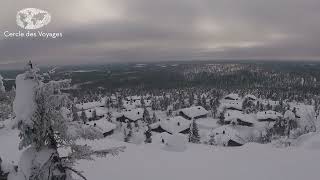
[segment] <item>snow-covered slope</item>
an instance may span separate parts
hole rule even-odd
[[[269,145],[263,145],[252,143],[246,144],[240,147],[218,147],[195,144],[187,144],[187,149],[182,152],[175,152],[164,150],[164,144],[158,143],[142,145],[129,144],[105,138],[105,139],[93,141],[83,141],[82,143],[91,145],[96,149],[125,145],[127,147],[123,153],[116,157],[98,158],[94,161],[90,161],[84,160],[80,161],[76,168],[83,170],[86,177],[91,180],[103,180],[107,179],[118,180],[128,179],[135,180],[149,179],[158,180],[169,179],[180,180],[209,179],[238,180],[281,180],[288,179],[292,180],[311,179],[319,179],[319,164],[320,160],[319,151],[313,148],[310,150],[307,145],[300,148],[290,148],[282,149],[274,148]],[[1,143],[0,150],[0,156],[9,162],[14,161],[16,164],[20,154],[17,147],[18,139],[16,130],[0,130],[0,142],[8,142],[4,147]],[[312,136],[313,141],[320,141],[319,136]]]

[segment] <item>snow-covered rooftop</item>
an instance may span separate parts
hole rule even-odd
[[[249,98],[251,100],[257,100],[257,97],[251,94],[246,95],[244,98]]]
[[[97,107],[100,107],[105,105],[105,101],[101,100],[99,101],[90,102],[84,103],[76,104],[76,108],[80,110],[85,109],[83,110],[90,109]]]
[[[241,111],[242,109],[242,102],[241,100],[237,100],[227,101],[223,100],[225,101],[221,101],[221,103],[220,107],[223,108],[232,109],[236,109]]]
[[[139,120],[143,118],[143,114],[144,110],[143,108],[135,108],[137,109],[133,109],[125,110],[123,114],[123,115],[129,119],[135,121]]]
[[[240,100],[241,99],[239,95],[234,93],[232,93],[227,95],[223,98],[226,100]]]
[[[215,139],[215,140],[218,144],[222,144],[227,145],[228,141],[231,140],[232,140],[240,144],[244,144],[245,142],[241,137],[237,130],[236,130],[229,126],[221,126],[221,127],[214,129],[211,133],[211,135],[214,135]]]
[[[159,124],[163,129],[172,134],[178,133],[185,130],[189,128],[190,126],[191,121],[187,120],[184,118],[180,116],[176,116],[176,117],[169,118],[168,120],[162,120]]]
[[[235,120],[240,119],[242,121],[254,124],[257,122],[254,114],[245,114],[242,112],[233,110],[229,110],[225,112],[225,121],[230,122],[237,121]]]
[[[257,113],[257,119],[260,120],[272,119],[275,120],[279,118],[280,117],[282,117],[282,114],[278,112],[270,110],[266,111],[262,111]]]
[[[102,107],[94,107],[96,108],[88,109],[84,111],[87,117],[88,118],[92,118],[93,112],[95,109],[96,111],[96,115],[98,116],[102,116],[107,113],[107,109]],[[80,117],[81,115],[82,111],[78,111],[80,112],[77,112]]]
[[[88,122],[88,124],[95,127],[99,129],[104,133],[106,132],[110,132],[110,131],[115,129],[116,127],[116,125],[110,122],[105,118],[101,118],[103,119],[100,119],[96,121],[92,121]]]
[[[191,118],[196,118],[194,117],[202,116],[208,114],[208,111],[204,108],[201,106],[192,106],[192,107],[181,109],[178,111],[181,112],[187,116]]]
[[[276,101],[264,99],[260,99],[259,102],[264,105],[268,105],[275,106],[279,105],[279,101]]]

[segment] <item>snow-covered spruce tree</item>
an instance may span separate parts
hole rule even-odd
[[[152,123],[151,120],[149,112],[146,108],[144,108],[143,117],[143,122],[148,125],[150,125]]]
[[[215,135],[213,134],[212,133],[209,137],[208,144],[211,145],[215,145],[216,144],[215,139]]]
[[[111,105],[111,102],[110,97],[107,97],[105,101],[105,107],[108,109],[110,109]]]
[[[47,83],[43,83],[37,69],[30,66],[28,70],[23,74],[18,75],[16,79],[16,96],[14,102],[14,111],[16,116],[15,121],[20,131],[19,136],[21,140],[19,145],[19,149],[25,148],[20,158],[17,172],[11,172],[9,180],[72,180],[72,172],[78,175],[84,179],[86,179],[81,173],[73,168],[74,163],[80,159],[92,160],[93,156],[105,157],[108,153],[114,155],[122,151],[124,147],[95,151],[89,146],[76,144],[76,140],[80,138],[87,139],[95,139],[103,137],[102,133],[97,129],[93,127],[84,125],[81,123],[72,121],[66,114],[66,107],[68,107],[70,102],[67,95],[61,92],[61,89],[66,88],[70,86],[70,80],[50,81]],[[61,157],[58,152],[58,148],[70,149],[70,153],[66,157]]]
[[[152,98],[151,102],[151,106],[152,110],[159,110],[160,109],[159,106],[158,102],[156,98]]]
[[[200,143],[200,139],[198,127],[196,122],[193,118],[191,125],[190,123],[189,138],[188,137],[189,142],[194,143]]]
[[[217,122],[218,124],[223,125],[225,124],[225,117],[224,113],[225,115],[225,110],[222,111],[224,112],[220,112],[219,119]]]
[[[106,117],[107,121],[111,122],[112,120],[112,115],[110,111],[108,111]]]
[[[98,119],[96,110],[95,108],[92,112],[92,120],[97,120]]]
[[[117,111],[120,112],[122,110],[123,106],[122,96],[119,96],[118,98],[117,107]]]
[[[210,107],[212,114],[214,118],[217,116],[218,108],[220,106],[220,102],[218,98],[214,98],[216,99],[211,99],[210,102]]]
[[[197,106],[202,106],[202,100],[201,102],[202,98],[201,100],[201,95],[199,94],[197,94]]]
[[[189,106],[192,106],[194,103],[194,95],[192,91],[189,95],[189,100],[188,98],[189,102]]]
[[[148,128],[145,132],[144,135],[145,133],[145,139],[146,137],[145,142],[146,143],[152,143],[152,137],[151,139],[152,133],[151,134],[151,129],[148,125],[147,129]]]
[[[152,123],[156,123],[157,121],[157,117],[154,111],[152,118]]]
[[[145,102],[143,98],[143,96],[141,96],[141,101],[140,99],[141,104],[141,108],[142,106],[144,109],[145,105]]]
[[[77,112],[77,110],[74,104],[72,106],[72,115],[73,121],[80,121],[80,118]]]
[[[127,126],[128,127],[124,128],[124,142],[130,142],[132,135],[132,126],[130,122],[129,123],[128,121]]]
[[[202,96],[202,101],[201,99],[202,103],[202,106],[205,108],[207,108],[207,104],[205,96]]]
[[[3,78],[0,74],[0,93],[5,93],[5,87],[3,82]]]
[[[82,109],[81,113],[80,118],[83,123],[87,123],[88,119],[86,114],[84,110]]]

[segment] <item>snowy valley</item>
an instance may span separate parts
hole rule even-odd
[[[3,84],[3,79],[0,75],[0,179],[17,180],[42,179],[47,176],[59,180],[80,179],[99,180],[110,179],[117,180],[130,179],[134,180],[151,179],[159,180],[170,179],[180,180],[205,179],[224,179],[228,180],[243,179],[266,179],[288,179],[292,180],[315,179],[319,177],[318,168],[320,160],[320,137],[319,98],[299,100],[303,96],[285,95],[278,99],[273,96],[267,96],[259,91],[225,91],[213,88],[183,88],[157,91],[144,89],[137,93],[126,93],[126,89],[122,89],[91,93],[82,92],[77,94],[73,92],[71,79],[54,79],[54,72],[42,73],[30,63],[24,72],[16,77],[14,88],[7,90]],[[223,68],[231,68],[235,71],[242,70],[241,66],[228,65]],[[197,67],[192,71],[188,71],[188,78],[197,71]]]

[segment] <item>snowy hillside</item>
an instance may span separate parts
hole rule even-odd
[[[98,158],[93,161],[82,160],[76,165],[78,169],[83,170],[85,175],[88,179],[100,180],[109,179],[118,180],[129,179],[136,180],[147,179],[162,180],[166,179],[187,180],[201,179],[248,180],[271,180],[269,179],[279,180],[288,179],[293,180],[310,179],[318,179],[319,175],[318,171],[318,167],[320,160],[319,152],[320,146],[316,148],[309,148],[309,143],[296,148],[282,149],[272,147],[269,145],[263,145],[252,143],[239,147],[234,148],[222,147],[215,147],[204,145],[200,145],[188,144],[186,151],[182,152],[165,151],[162,147],[166,145],[157,143],[141,145],[137,145],[120,142],[108,138],[98,141],[82,141],[98,149],[124,145],[128,148],[119,156],[104,158]],[[21,152],[17,150],[17,144],[19,140],[17,136],[17,131],[8,130],[0,130],[0,142],[9,142],[4,146],[0,146],[0,156],[5,157],[5,160],[9,162],[13,161],[17,162]],[[311,136],[315,140],[320,143],[320,136]]]

